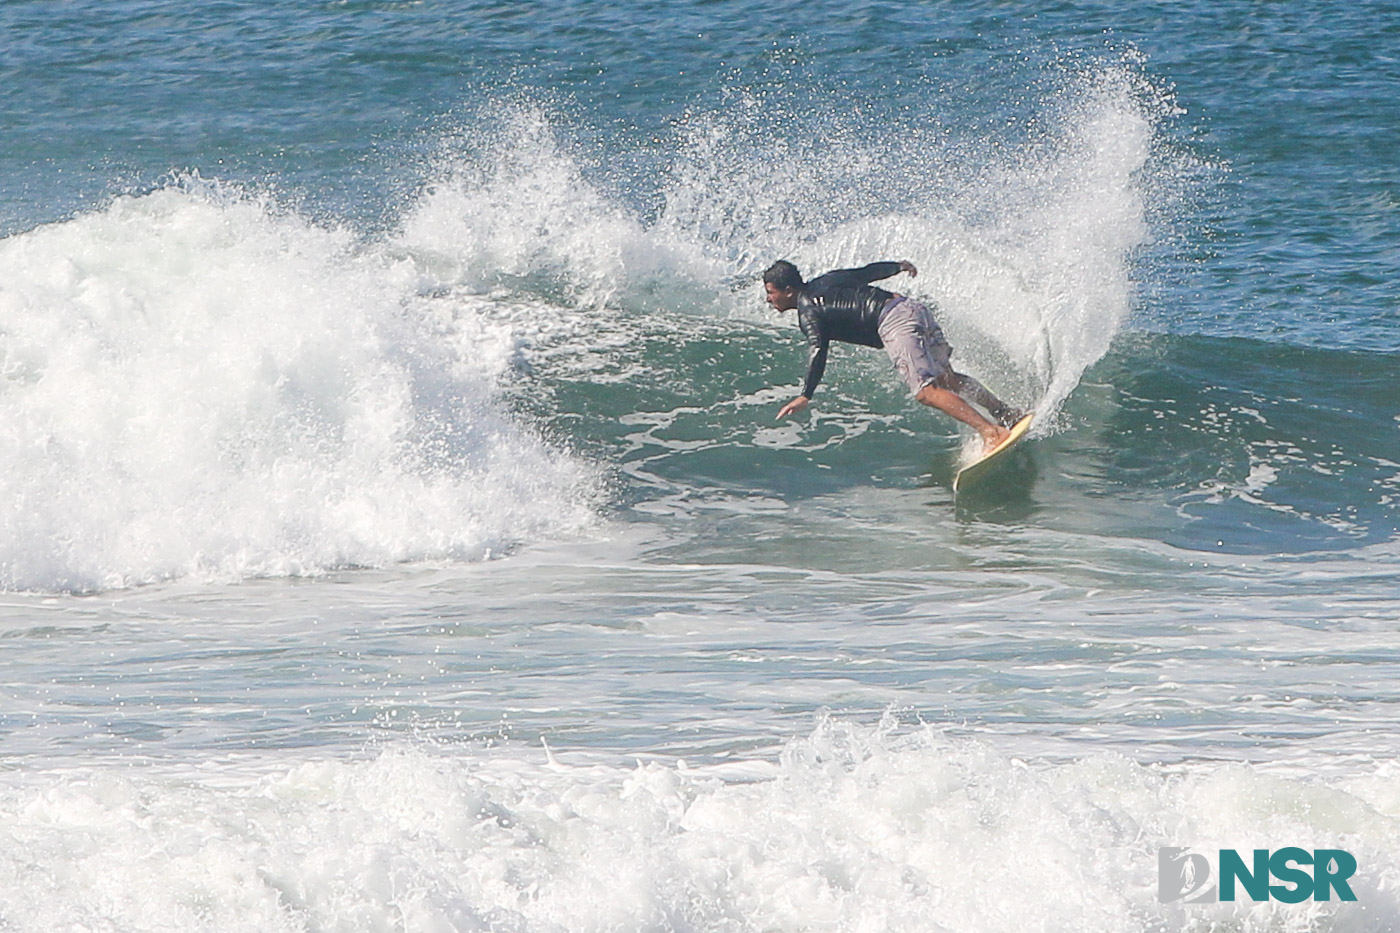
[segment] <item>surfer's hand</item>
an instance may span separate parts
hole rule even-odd
[[[899,264],[901,271],[906,272],[912,277],[917,277],[918,271],[912,262],[906,261],[900,261]]]
[[[811,400],[805,396],[799,396],[781,408],[777,416],[777,420],[781,420],[793,414],[806,408]]]

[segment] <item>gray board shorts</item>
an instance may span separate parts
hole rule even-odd
[[[879,319],[878,332],[887,354],[910,389],[911,394],[916,394],[926,386],[936,382],[945,374],[951,372],[950,358],[952,350],[928,308],[923,304],[906,297],[898,296],[890,301],[883,310]]]

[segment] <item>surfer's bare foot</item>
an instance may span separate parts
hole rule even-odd
[[[989,454],[1010,437],[1010,431],[996,424],[988,423],[986,428],[980,430],[984,445],[983,455]]]

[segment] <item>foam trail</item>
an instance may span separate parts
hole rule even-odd
[[[0,449],[8,467],[0,478],[0,581],[7,589],[94,590],[192,575],[219,579],[319,572],[328,568],[436,558],[477,558],[520,541],[578,531],[589,522],[589,473],[506,419],[492,396],[516,349],[513,335],[462,304],[418,298],[419,275],[412,264],[359,245],[346,231],[322,228],[260,200],[191,179],[0,241]]]

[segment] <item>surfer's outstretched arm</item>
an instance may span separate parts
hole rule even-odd
[[[810,402],[810,398],[805,396],[799,396],[784,406],[779,412],[777,416],[778,421],[806,408]]]
[[[777,415],[777,421],[785,418],[807,407],[824,372],[829,349],[829,339],[822,334],[818,322],[805,322],[808,333],[810,352],[809,365],[802,393],[782,408]]]
[[[912,262],[903,260],[874,262],[858,268],[834,270],[817,278],[828,287],[857,287],[888,278],[903,272],[914,278],[918,275],[917,269]]]

